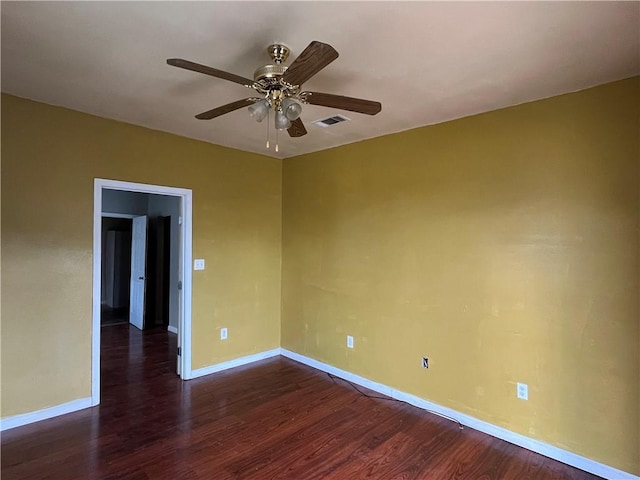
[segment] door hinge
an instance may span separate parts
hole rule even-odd
[[[179,216],[178,219],[178,224],[181,225],[182,225],[183,221],[182,216]]]
[[[182,290],[182,281],[178,281],[178,290]]]
[[[180,356],[181,356],[181,348],[179,347],[177,347],[177,355]]]

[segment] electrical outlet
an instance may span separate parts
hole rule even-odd
[[[428,369],[429,367],[429,361],[428,357],[422,357],[422,367]]]
[[[195,259],[194,262],[194,270],[204,270],[205,268],[205,260],[203,259]]]
[[[528,400],[528,385],[524,383],[517,383],[517,398],[525,400]]]
[[[227,328],[221,328],[220,332],[220,336],[221,340],[226,340],[228,336],[228,333]]]
[[[347,335],[347,347],[350,348],[354,348],[354,341],[353,336],[349,335]]]

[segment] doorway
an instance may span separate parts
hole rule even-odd
[[[131,261],[132,219],[109,216],[103,213],[102,218],[101,249],[102,259],[101,290],[101,327],[129,323],[130,292]]]
[[[152,304],[153,315],[149,318],[155,324],[170,316],[172,308],[177,321],[169,330],[178,334],[178,344],[176,364],[178,375],[184,380],[191,378],[191,302],[192,214],[192,190],[171,187],[150,185],[95,178],[94,185],[93,297],[92,346],[92,405],[100,404],[100,343],[101,313],[105,291],[108,287],[102,267],[105,250],[103,246],[103,217],[129,218],[132,223],[132,232],[135,219],[155,210],[164,202],[173,202],[177,207],[175,235],[176,242],[175,269],[177,273],[172,280],[174,284],[168,287],[175,289],[177,302],[175,306],[170,306],[162,295],[156,295]],[[115,195],[121,198],[146,196],[154,199],[153,205],[149,199],[144,213],[131,206],[127,207],[128,212],[108,212],[114,205],[108,198]],[[158,249],[163,249],[172,240],[167,215],[155,215],[159,219],[154,222],[153,232],[159,232],[152,246],[154,254],[160,255]],[[145,278],[147,273],[140,274],[136,271],[131,273],[129,313],[134,307],[131,302],[134,285],[134,279]],[[155,280],[154,288],[159,288],[160,282],[166,285],[170,278],[166,270],[161,280]],[[171,268],[168,263],[163,262],[159,268]],[[111,297],[113,303],[118,299]],[[130,262],[131,269],[136,267]],[[114,247],[118,240],[113,240]]]

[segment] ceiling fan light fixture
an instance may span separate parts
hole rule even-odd
[[[288,129],[291,125],[291,121],[290,121],[282,110],[278,110],[275,114],[275,128],[278,130],[283,130]]]
[[[285,98],[282,102],[282,108],[287,119],[293,121],[299,118],[302,112],[302,106],[297,102],[291,98]]]
[[[269,111],[269,104],[266,99],[258,102],[248,107],[248,110],[251,117],[258,122],[262,122],[262,121],[267,115]]]

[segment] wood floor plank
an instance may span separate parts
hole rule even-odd
[[[176,337],[161,329],[140,332],[126,324],[103,327],[101,355],[102,401],[100,406],[3,432],[1,443],[2,480],[80,479],[85,480],[199,480],[317,480],[346,479],[421,480],[597,480],[591,475],[465,427],[461,432],[455,423],[400,402],[365,397],[345,382],[281,356],[186,382],[180,381],[175,372]]]

